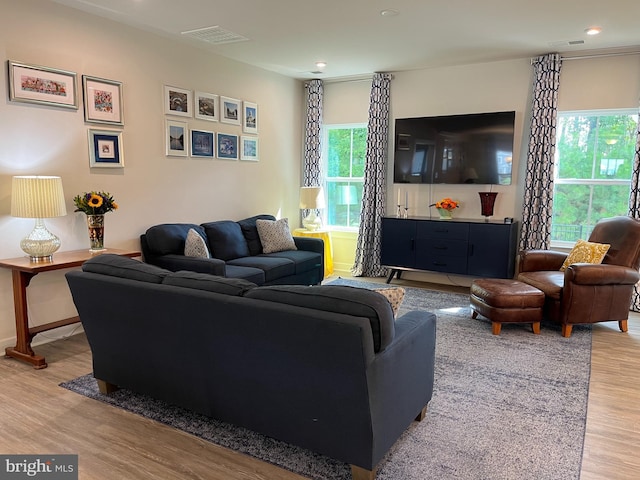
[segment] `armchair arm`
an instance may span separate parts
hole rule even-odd
[[[220,276],[226,276],[226,263],[222,260],[214,258],[205,258],[191,257],[175,254],[154,256],[149,262],[158,266],[175,272],[176,271],[184,270]]]
[[[640,280],[640,272],[624,266],[605,264],[599,264],[577,263],[569,266],[565,271],[565,286],[570,283],[582,285],[633,285]]]
[[[525,250],[519,252],[518,259],[518,273],[533,271],[559,271],[568,254],[563,252],[548,250]]]

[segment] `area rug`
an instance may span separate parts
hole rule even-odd
[[[575,326],[570,338],[561,337],[559,327],[543,324],[540,336],[532,334],[529,325],[503,325],[501,336],[491,335],[491,323],[484,318],[471,320],[467,295],[437,292],[404,286],[406,292],[400,315],[407,310],[424,309],[438,314],[434,392],[425,420],[412,424],[380,463],[377,476],[379,480],[473,479],[502,480],[534,479],[538,480],[579,479],[585,428],[591,352],[591,328]],[[61,384],[67,389],[174,427],[220,445],[255,457],[315,480],[346,480],[351,478],[349,465],[235,426],[216,421],[126,390],[120,390],[108,396],[99,393],[95,380],[90,374]],[[340,279],[331,283],[373,288],[385,287],[380,284]]]

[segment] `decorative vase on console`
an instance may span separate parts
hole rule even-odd
[[[494,208],[497,192],[479,192],[481,203],[481,214],[485,217],[485,221],[489,221],[489,217],[494,214]]]
[[[106,213],[116,210],[118,206],[111,195],[107,192],[102,192],[90,191],[74,197],[74,203],[76,207],[75,212],[82,212],[86,214],[89,234],[90,246],[90,252],[96,252],[105,250],[104,243],[104,217]]]
[[[435,203],[430,205],[431,208],[435,206],[439,214],[439,218],[442,220],[450,220],[453,218],[452,213],[456,208],[459,208],[460,202],[455,201],[448,197],[447,197]]]

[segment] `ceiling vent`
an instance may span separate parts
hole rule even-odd
[[[550,42],[549,46],[553,47],[555,47],[572,46],[581,45],[585,43],[584,40],[575,40],[571,41],[562,41]]]
[[[218,26],[212,26],[199,29],[181,32],[183,35],[212,44],[217,45],[240,42],[249,40],[248,38],[232,32],[223,29]]]

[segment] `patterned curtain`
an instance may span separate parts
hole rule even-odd
[[[520,242],[520,249],[548,249],[550,245],[554,179],[554,160],[556,136],[557,102],[561,65],[560,54],[554,53],[538,57],[532,63],[534,70],[534,76],[531,124],[526,169],[522,227]]]
[[[366,276],[373,277],[386,275],[386,269],[380,265],[382,219],[385,211],[385,197],[389,126],[390,90],[391,74],[383,73],[377,73],[373,76],[370,99],[365,167],[361,216],[354,264],[351,271],[354,276]]]
[[[629,216],[640,220],[640,117],[639,115],[638,129],[637,133],[633,172],[632,173],[630,198],[629,203]],[[640,288],[638,284],[636,284],[634,293],[631,304],[631,311],[640,312]]]
[[[306,92],[306,116],[304,146],[303,181],[302,186],[322,186],[321,169],[321,136],[323,117],[323,82],[319,79],[314,79],[305,84]],[[309,213],[308,209],[301,211],[301,219],[306,217]],[[315,214],[320,214],[317,210]]]

